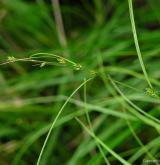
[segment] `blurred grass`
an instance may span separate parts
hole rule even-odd
[[[126,161],[131,164],[142,164],[144,159],[151,159],[149,155],[153,155],[155,159],[159,159],[160,147],[159,131],[160,127],[159,122],[160,113],[159,98],[147,94],[146,89],[148,85],[142,72],[134,44],[129,14],[128,1],[112,0],[105,1],[99,0],[87,1],[83,0],[75,1],[68,0],[60,1],[60,5],[67,45],[63,46],[59,38],[57,30],[59,27],[55,21],[54,11],[50,1],[0,0],[0,59],[1,63],[7,60],[8,57],[25,58],[33,54],[42,52],[56,54],[64,57],[67,51],[68,59],[82,65],[82,69],[78,71],[74,70],[72,67],[50,66],[39,67],[29,62],[18,62],[0,66],[0,165],[21,165],[36,164],[39,155],[51,123],[55,118],[61,107],[71,94],[79,85],[83,83],[85,77],[90,78],[90,71],[96,71],[96,76],[91,81],[87,83],[87,90],[85,95],[82,87],[69,101],[57,121],[45,148],[39,165],[63,164],[72,165],[94,165],[105,164],[103,157],[97,146],[97,142],[101,145],[102,150],[110,164],[119,164],[118,159]],[[157,0],[148,1],[140,0],[134,0],[133,4],[136,28],[142,55],[149,79],[158,95],[160,90],[160,82],[159,57],[160,49],[158,44],[160,40],[160,17],[159,8],[160,2]],[[92,130],[85,119],[86,111],[87,109],[91,124]],[[80,126],[74,118],[79,118],[85,130],[82,130]],[[116,153],[106,151],[106,146]],[[48,59],[56,64],[57,60]],[[108,79],[108,75],[110,75],[112,82]]]

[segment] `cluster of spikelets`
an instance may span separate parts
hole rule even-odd
[[[80,70],[82,69],[82,65],[78,63],[76,63],[70,60],[65,58],[58,55],[51,54],[47,53],[39,53],[35,54],[30,56],[31,57],[25,58],[16,58],[13,56],[8,56],[7,60],[3,63],[0,65],[2,65],[6,64],[20,61],[33,62],[37,63],[37,65],[40,65],[38,66],[43,67],[47,65],[54,65],[54,63],[49,61],[44,60],[44,59],[49,58],[55,58],[57,61],[57,63],[63,65],[63,66],[71,64],[70,65],[76,70]]]
[[[79,63],[77,63],[73,61],[58,55],[47,53],[37,53],[35,54],[34,54],[27,58],[17,58],[13,56],[8,56],[6,61],[0,64],[1,65],[3,65],[16,62],[28,62],[37,63],[33,66],[37,65],[41,68],[46,67],[44,66],[55,65],[55,60],[54,63],[52,59],[56,59],[58,65],[59,63],[61,67],[62,66],[69,66],[73,68],[74,70],[78,71],[83,69],[82,65]],[[97,74],[98,73],[94,70],[90,70],[89,73],[89,74],[91,77],[95,77]],[[50,61],[47,59],[51,59]]]
[[[13,56],[8,56],[6,62],[2,63],[1,65],[5,64],[12,63],[19,61],[25,61],[36,62],[41,68],[48,65],[52,65],[53,63],[49,61],[42,60],[42,59],[47,57],[48,58],[55,58],[57,61],[57,63],[62,65],[63,66],[67,66],[65,65],[70,64],[74,69],[75,70],[82,70],[82,68],[83,68],[81,64],[77,63],[74,62],[61,56],[53,54],[45,53],[39,53],[32,55],[28,58],[24,58],[20,59],[16,58]],[[160,98],[159,95],[160,92],[156,90],[153,88],[148,87],[148,88],[145,89],[145,93],[149,96],[156,98]],[[94,70],[90,70],[89,73],[90,76],[95,77],[97,74],[98,73]]]

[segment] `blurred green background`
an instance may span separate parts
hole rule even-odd
[[[39,165],[101,165],[106,164],[102,154],[99,150],[95,139],[90,136],[79,124],[75,119],[76,116],[89,128],[86,118],[86,110],[89,112],[92,128],[96,136],[100,139],[120,156],[131,164],[143,164],[143,160],[160,160],[160,139],[159,135],[160,131],[160,123],[158,119],[160,115],[159,97],[154,97],[154,94],[147,95],[145,90],[148,86],[141,69],[134,43],[129,15],[128,0],[122,0],[51,0],[0,0],[0,62],[2,63],[6,61],[8,57],[14,57],[18,59],[26,58],[35,53],[50,53],[55,54],[73,61],[82,65],[82,69],[76,70],[72,67],[59,64],[56,59],[50,58],[46,60],[52,62],[56,65],[48,65],[41,67],[33,62],[12,62],[4,65],[0,65],[0,165],[23,165],[36,164],[40,152],[50,126],[63,104],[73,91],[87,78],[93,77],[90,72],[94,73],[96,70],[96,76],[83,87],[81,87],[67,104],[57,121],[45,148]],[[159,56],[160,52],[160,0],[134,0],[133,3],[136,27],[140,46],[145,65],[152,84],[156,91],[156,96],[159,95],[160,83],[160,60]],[[100,147],[111,165],[116,165],[121,164],[114,155],[108,152],[105,148]],[[146,114],[154,116],[158,121],[157,121],[138,111],[137,108],[142,109]],[[114,80],[115,87],[108,79],[108,74]],[[117,86],[123,94],[119,95],[115,86]],[[127,102],[127,99],[133,103],[133,106]]]

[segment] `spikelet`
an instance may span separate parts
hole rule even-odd
[[[15,62],[16,60],[17,59],[13,56],[8,56],[7,61],[10,62]]]
[[[75,70],[81,70],[82,66],[81,64],[77,63],[78,64],[74,64],[73,66]]]
[[[95,77],[97,74],[98,73],[94,70],[90,70],[90,75],[91,77]]]
[[[45,66],[47,63],[46,62],[42,62],[40,65],[41,68]]]
[[[66,62],[66,60],[62,57],[58,57],[60,58],[57,58],[58,63],[63,64],[67,63]]]
[[[159,98],[159,96],[158,93],[160,93],[153,88],[146,88],[146,94],[153,97]]]

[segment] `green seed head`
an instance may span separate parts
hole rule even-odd
[[[98,74],[97,73],[95,70],[91,70],[90,72],[90,76],[94,77]]]
[[[81,64],[75,64],[74,66],[75,70],[81,70],[82,66]]]
[[[60,57],[61,58],[57,58],[57,61],[61,64],[65,64],[66,62],[64,58]]]
[[[46,64],[46,62],[44,62],[40,64],[40,66],[41,68],[45,66]]]
[[[146,94],[153,97],[160,97],[158,95],[158,91],[157,91],[153,88],[146,88]]]
[[[9,61],[7,62],[15,62],[16,58],[13,56],[8,56],[7,60]]]

